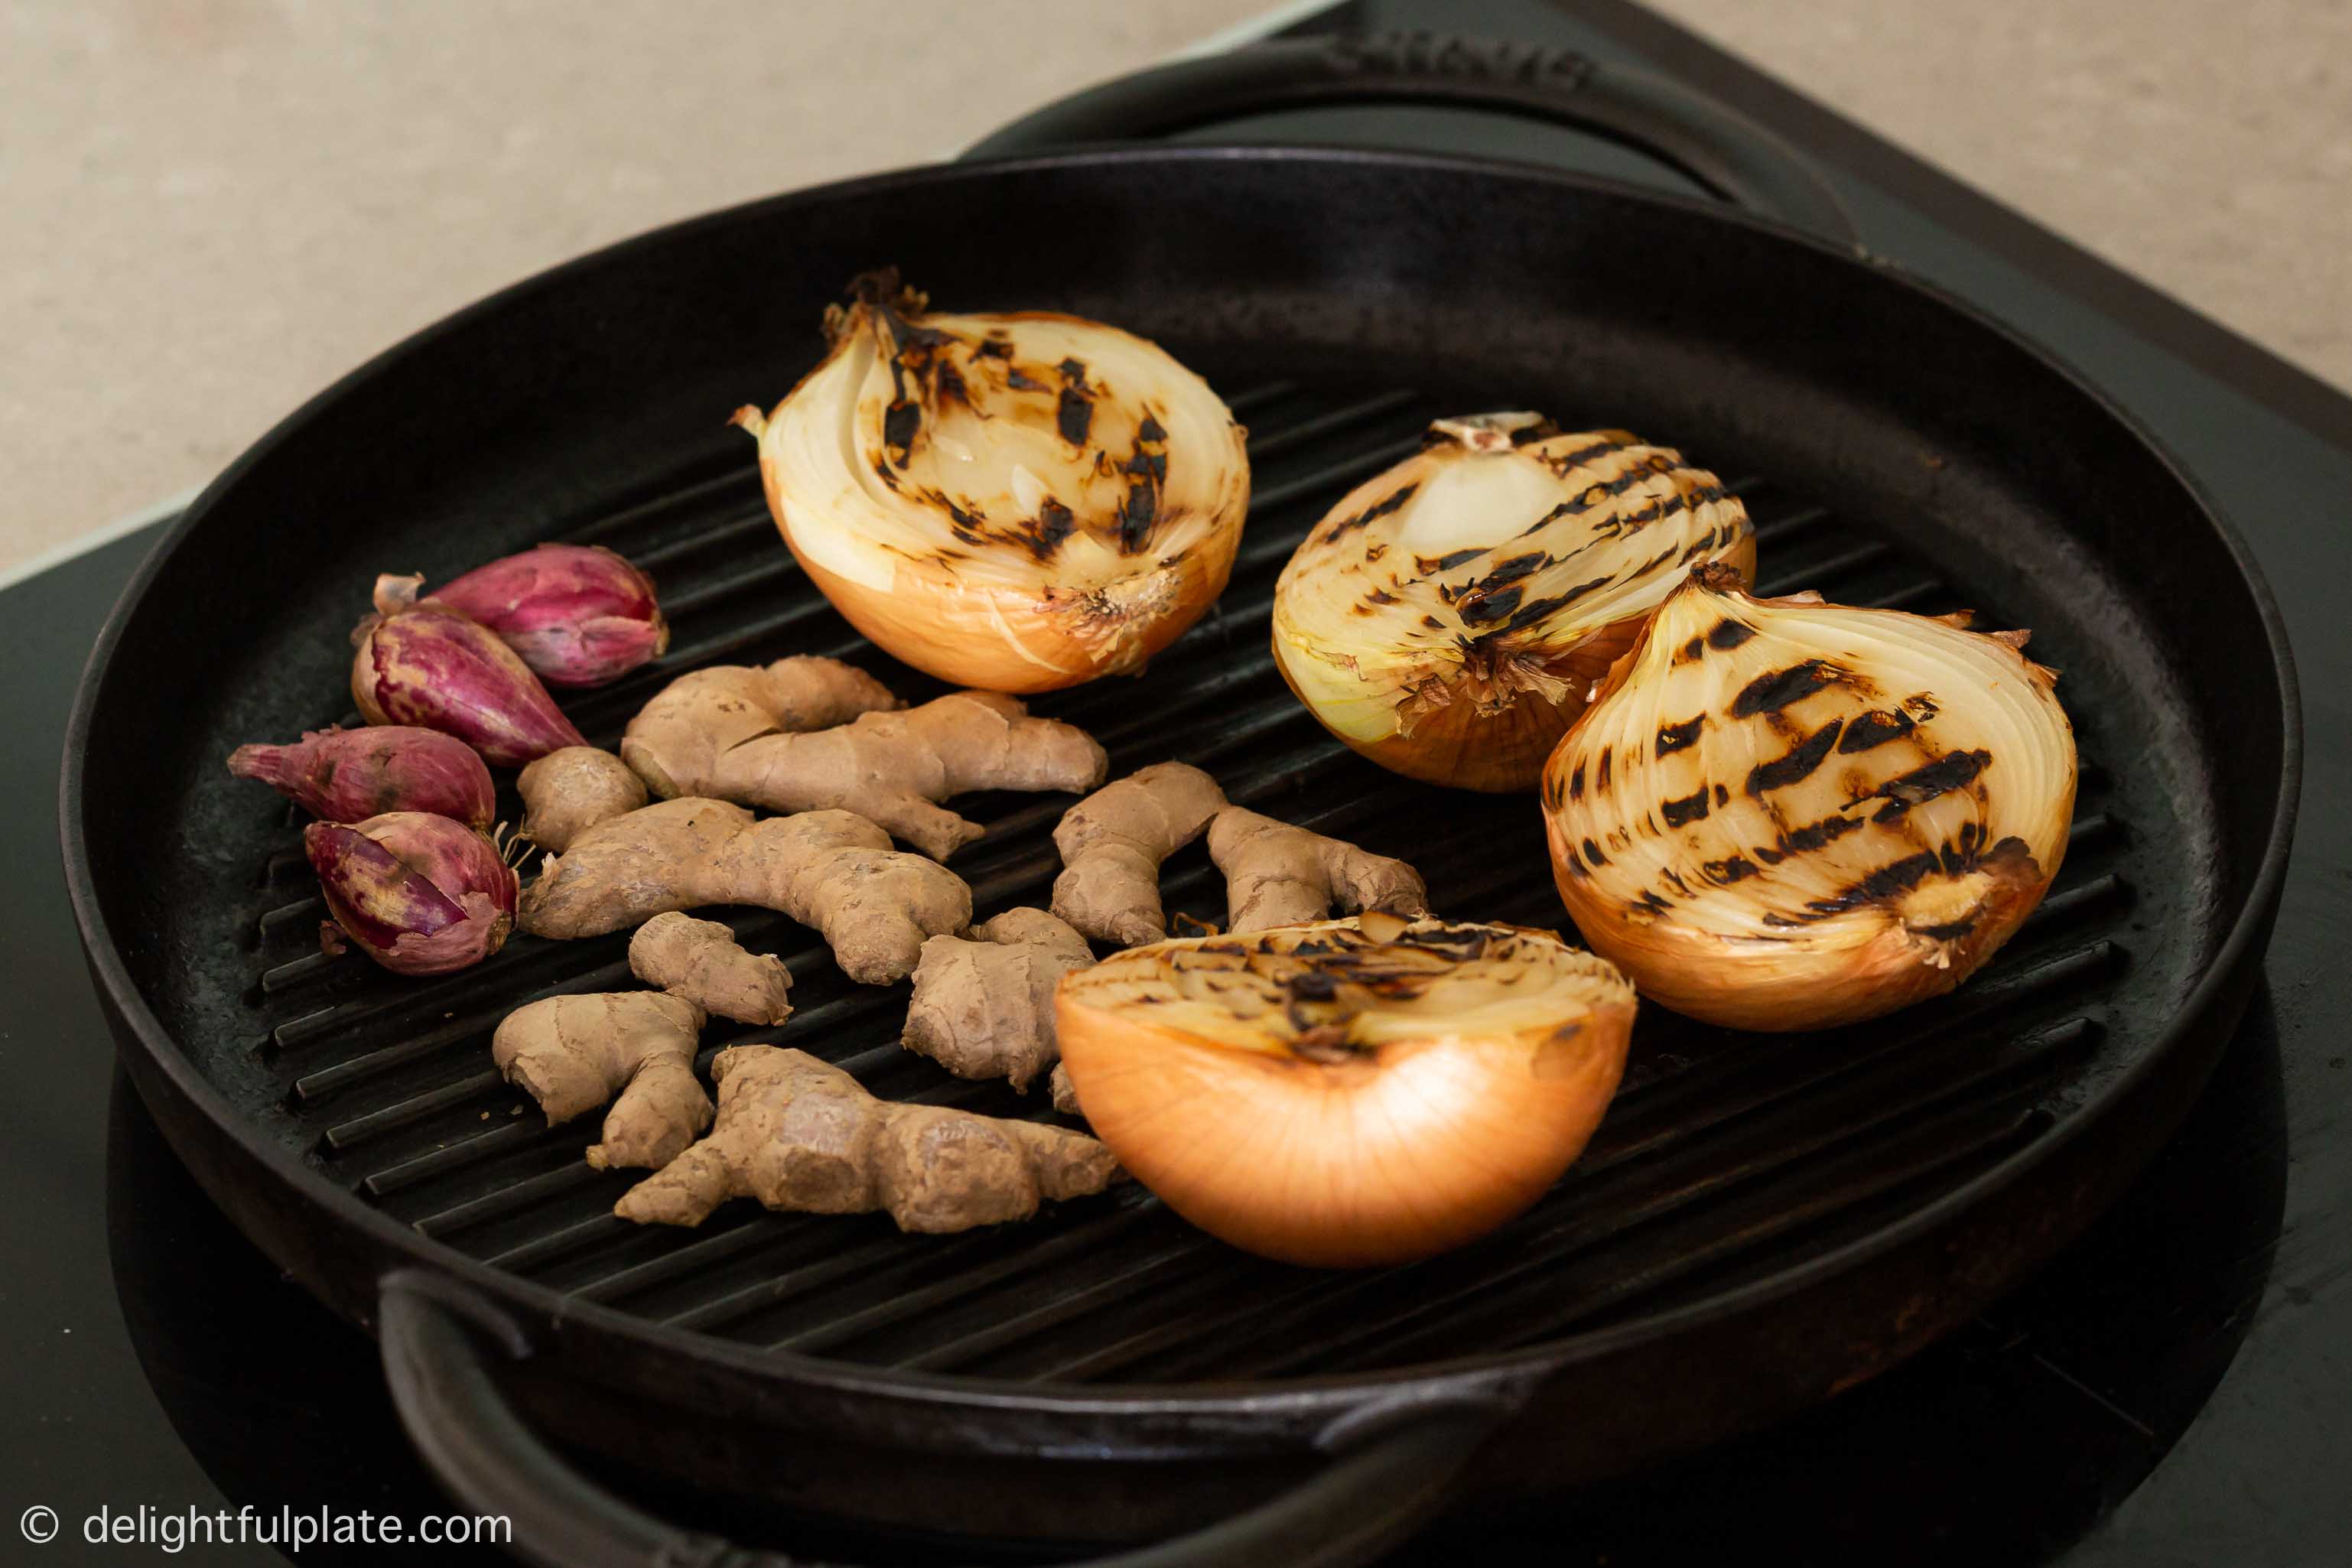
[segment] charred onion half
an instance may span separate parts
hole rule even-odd
[[[1673,595],[1547,766],[1542,796],[1557,884],[1577,927],[1654,1001],[1702,1020],[1758,1031],[1820,1028],[1868,1019],[1952,989],[1986,961],[2042,898],[2064,854],[2077,776],[2074,741],[2051,672],[2023,657],[2024,633],[1977,634],[1967,620],[1826,605],[1813,595],[1759,600],[1737,590],[1728,574],[1707,570]]]
[[[1436,423],[1421,451],[1349,492],[1312,531],[1280,574],[1272,611],[1275,657],[1292,689],[1337,738],[1392,771],[1426,782],[1496,792],[1533,789],[1548,755],[1647,616],[1696,564],[1718,561],[1747,579],[1756,562],[1751,521],[1715,476],[1621,430],[1564,434],[1538,414],[1492,414]]]
[[[1170,941],[1129,950],[1060,981],[1055,1016],[1062,1059],[1087,1121],[1129,1171],[1188,1220],[1229,1243],[1276,1259],[1329,1268],[1393,1263],[1436,1254],[1490,1231],[1529,1205],[1581,1152],[1617,1088],[1636,1005],[1633,986],[1607,962],[1525,928],[1370,914],[1248,934]]]
[[[1206,383],[1153,343],[1098,322],[1050,312],[961,315],[925,313],[924,300],[883,273],[858,281],[853,304],[827,316],[831,353],[767,416],[746,407],[735,418],[757,437],[768,500],[791,551],[834,605],[864,634],[904,662],[953,682],[1014,694],[1055,689],[1111,673],[1134,673],[1197,619],[1227,583],[1250,489],[1243,430]]]

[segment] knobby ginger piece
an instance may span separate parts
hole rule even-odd
[[[940,1234],[1030,1217],[1045,1199],[1063,1200],[1100,1192],[1118,1175],[1116,1162],[1097,1140],[1066,1130],[943,1108],[877,1100],[847,1073],[798,1050],[755,1044],[720,1051],[711,1068],[719,1097],[717,1121],[709,1135],[624,1195],[614,1212],[635,1222],[695,1226],[730,1197],[752,1196],[772,1209],[829,1214],[887,1211],[903,1231]]]
[[[634,927],[662,912],[724,903],[776,910],[823,934],[844,972],[863,984],[890,984],[911,973],[927,937],[962,930],[971,920],[971,890],[956,874],[922,857],[893,851],[887,833],[856,813],[828,810],[755,822],[750,811],[727,802],[688,796],[647,806],[589,828],[562,856],[550,858],[520,900],[519,911],[524,931],[546,938],[576,939]]]
[[[1228,876],[1229,931],[1237,935],[1328,917],[1336,909],[1342,913],[1379,911],[1416,918],[1427,913],[1426,889],[1421,876],[1407,863],[1235,806],[1228,806],[1215,816],[1208,832],[1211,858]]]
[[[763,731],[732,740],[749,721],[713,731],[714,703],[698,702],[684,710],[656,700],[631,724],[622,752],[658,795],[702,795],[782,813],[852,808],[935,859],[944,859],[985,830],[936,803],[982,788],[1028,791],[1085,790],[1100,784],[1108,766],[1103,749],[1080,729],[1055,721],[1030,717],[1017,698],[966,690],[902,711],[866,711],[847,723],[795,732]]]
[[[1015,908],[973,928],[971,938],[942,934],[928,940],[913,978],[913,994],[902,1037],[903,1044],[965,1079],[1006,1078],[1024,1093],[1034,1078],[1059,1061],[1055,1035],[1054,990],[1063,974],[1095,962],[1085,938],[1058,918],[1035,909]]]
[[[661,1167],[676,1157],[712,1123],[712,1104],[693,1072],[698,1037],[706,1017],[702,1008],[683,998],[650,992],[555,996],[525,1006],[508,1016],[494,1032],[491,1054],[502,1074],[538,1102],[552,1127],[613,1100],[603,1128],[603,1142],[586,1151],[588,1162],[598,1167]]]
[[[637,930],[628,946],[631,971],[640,981],[700,1006],[705,1012],[742,1023],[767,1026],[782,1025],[789,1017],[791,976],[782,958],[749,952],[740,945],[727,925],[672,911],[656,916]]]
[[[619,757],[592,746],[571,746],[553,751],[523,767],[516,784],[527,809],[519,834],[547,850],[560,853],[584,831],[601,822],[637,809],[648,804],[645,784]]]
[[[839,660],[819,657],[793,657],[761,667],[712,666],[682,674],[647,702],[627,727],[621,749],[622,759],[661,797],[725,795],[711,784],[720,776],[720,759],[732,749],[768,735],[831,728],[869,712],[898,709],[901,702],[876,679]]]
[[[1160,941],[1169,933],[1158,880],[1161,862],[1196,839],[1226,802],[1215,780],[1200,769],[1180,763],[1163,763],[1145,767],[1093,793],[1066,813],[1054,836],[1065,865],[1053,888],[1052,912],[1088,937],[1129,947]]]

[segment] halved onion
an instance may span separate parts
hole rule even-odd
[[[1747,578],[1756,561],[1752,524],[1715,476],[1621,430],[1565,434],[1538,414],[1518,412],[1437,422],[1422,451],[1350,491],[1312,531],[1280,575],[1273,605],[1274,651],[1286,681],[1335,737],[1392,771],[1427,782],[1496,792],[1532,789],[1549,753],[1647,616],[1695,564],[1719,560]]]
[[[830,354],[769,414],[743,408],[735,419],[757,437],[769,505],[793,552],[829,600],[859,630],[902,661],[952,682],[1015,694],[1059,689],[1109,673],[1132,673],[1192,624],[1226,584],[1249,497],[1244,433],[1206,383],[1153,343],[1098,322],[1049,312],[936,315],[887,273],[859,279],[851,306],[827,313]]]
[[[1632,986],[1608,963],[1526,928],[1369,914],[1236,936],[1174,940],[1129,950],[1062,979],[1056,997],[1056,1030],[1065,1066],[1088,1123],[1134,1175],[1192,1223],[1234,1245],[1277,1259],[1331,1268],[1391,1263],[1433,1255],[1490,1231],[1530,1205],[1583,1149],[1617,1088],[1636,1005]]]
[[[1622,966],[1646,997],[1702,1020],[1753,1030],[1815,1029],[1874,1017],[1957,987],[2012,933],[2046,891],[2065,850],[2077,774],[2074,737],[2050,671],[2023,658],[2024,633],[1976,634],[1966,621],[1826,605],[1811,595],[1758,600],[1710,568],[1672,595],[1547,766],[1542,797],[1558,888],[1590,944]]]

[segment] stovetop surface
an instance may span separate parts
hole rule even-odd
[[[2352,794],[2352,721],[2337,686],[2352,638],[2329,591],[2352,565],[2352,405],[1620,0],[1356,0],[1301,28],[1422,26],[1563,45],[1670,72],[1746,110],[1823,162],[1872,248],[1994,310],[2115,391],[2187,464],[2249,537],[2284,611],[2304,678],[2308,777],[2297,848],[2261,991],[2191,1121],[2119,1207],[2024,1289],[1915,1362],[1792,1423],[1644,1478],[1516,1516],[1452,1521],[1396,1557],[1397,1563],[1708,1563],[1769,1541],[1824,1560],[2275,1564],[2342,1562],[2352,1536],[2352,1490],[2340,1484],[2352,1420],[2352,1144],[2345,1018],[2352,1016],[2352,832],[2336,804]],[[0,1326],[8,1395],[0,1405],[0,1561],[128,1561],[162,1547],[84,1544],[92,1513],[334,1507],[420,1516],[450,1509],[400,1436],[370,1343],[281,1278],[192,1187],[119,1072],[76,946],[54,842],[56,766],[72,684],[99,625],[160,524],[0,592],[0,897],[12,952],[0,1001],[0,1059],[18,1121],[0,1144]],[[1355,109],[1234,123],[1217,134],[1408,145],[1553,161],[1687,191],[1678,178],[1577,134],[1465,112]],[[932,1543],[840,1539],[799,1521],[743,1518],[707,1521],[795,1548],[879,1563],[972,1560]],[[450,1562],[452,1549],[311,1546],[304,1563]],[[17,1519],[37,1504],[58,1511],[63,1533],[47,1547],[17,1546]],[[176,1561],[234,1565],[280,1561],[270,1548],[191,1546]]]

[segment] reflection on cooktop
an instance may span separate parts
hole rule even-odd
[[[1417,1565],[1457,1563],[1465,1531],[1489,1563],[1587,1561],[1624,1568],[1720,1563],[1729,1521],[1745,1538],[1805,1540],[1812,1555],[1874,1554],[1899,1539],[1907,1562],[1968,1564],[2042,1560],[2076,1539],[2152,1470],[2203,1405],[2252,1322],[2281,1226],[2287,1151],[2276,1026],[2264,992],[2186,1126],[2120,1205],[2000,1310],[1889,1374],[1766,1435],[1728,1444],[1653,1475],[1548,1506],[1542,1516],[1499,1516],[1442,1524],[1396,1561]],[[372,1342],[281,1277],[196,1189],[120,1073],[109,1118],[108,1208],[115,1277],[132,1344],[173,1426],[230,1502],[272,1508],[295,1498],[417,1516],[449,1507],[401,1436]],[[851,1555],[874,1563],[1022,1559],[959,1543],[855,1537],[761,1507],[656,1495],[644,1500],[776,1549]],[[383,1549],[312,1547],[304,1564],[390,1562]]]

